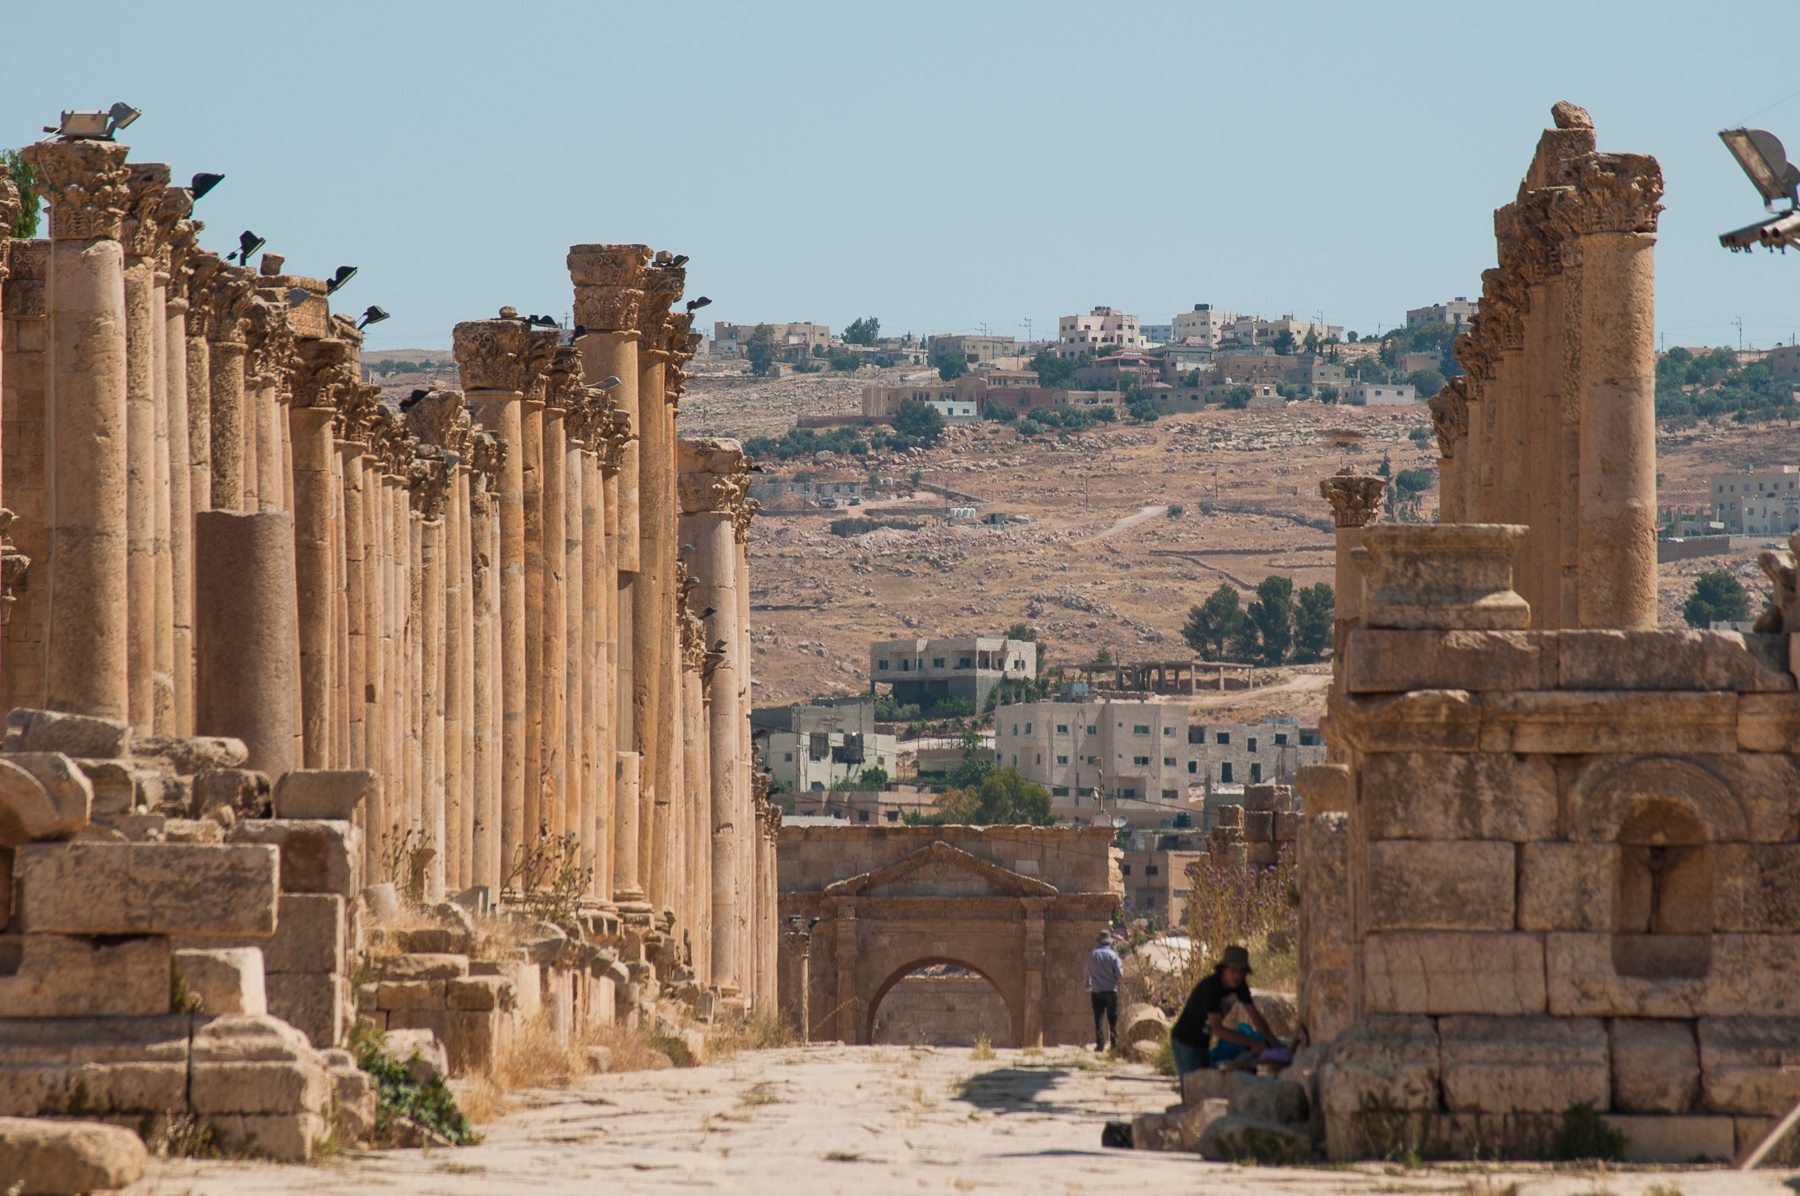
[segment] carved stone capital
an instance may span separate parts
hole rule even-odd
[[[654,265],[645,272],[644,297],[639,311],[637,326],[644,341],[639,354],[649,353],[656,359],[666,360],[669,350],[668,327],[671,306],[681,298],[685,285],[685,267]]]
[[[492,492],[506,460],[508,449],[507,442],[486,431],[472,433],[469,446],[469,459],[472,492],[484,494]]]
[[[631,330],[636,327],[643,296],[644,277],[652,255],[648,246],[634,244],[586,244],[571,246],[567,262],[575,292],[574,322],[592,331],[614,332]]]
[[[47,317],[47,287],[50,241],[42,239],[15,239],[8,242],[7,258],[9,275],[0,286],[0,305],[9,319],[41,319]]]
[[[292,380],[296,367],[295,340],[286,305],[254,294],[247,305],[245,331],[248,354],[246,361],[246,388],[258,390],[274,388],[279,402],[286,403],[292,398]]]
[[[18,219],[22,210],[21,196],[17,188],[6,175],[0,174],[0,282],[7,278],[7,268],[5,248],[11,236],[11,230]]]
[[[120,239],[127,257],[152,258],[159,256],[165,238],[179,220],[191,211],[191,195],[184,189],[169,188],[171,169],[166,163],[128,163],[128,200],[122,223]]]
[[[408,429],[421,443],[462,459],[466,457],[472,428],[472,421],[461,392],[448,390],[434,390],[413,402],[402,416]]]
[[[1454,445],[1457,438],[1467,438],[1469,427],[1468,420],[1467,375],[1460,375],[1447,380],[1444,386],[1428,403],[1432,421],[1438,440],[1441,458],[1454,458]]]
[[[548,412],[568,413],[575,402],[581,387],[582,364],[580,350],[571,345],[560,345],[552,341],[553,347],[544,370],[543,401]]]
[[[194,282],[197,286],[204,279],[209,314],[206,324],[208,342],[230,345],[247,345],[250,312],[255,301],[255,275],[247,268],[220,261],[213,253],[196,254]],[[198,296],[191,286],[190,300]]]
[[[343,341],[327,338],[301,338],[295,342],[292,377],[293,405],[299,408],[336,409],[349,395],[349,391],[360,384],[355,366],[353,346]]]
[[[1568,236],[1581,236],[1602,233],[1655,233],[1663,185],[1659,162],[1651,155],[1595,153],[1582,156],[1563,173],[1567,186],[1557,188],[1548,210],[1549,218]]]
[[[18,551],[11,541],[10,528],[16,516],[10,509],[0,508],[0,624],[8,623],[16,597],[15,589],[24,584],[27,572],[32,562],[30,557]]]
[[[526,374],[518,355],[525,338],[526,324],[521,320],[510,318],[460,322],[453,328],[453,351],[465,390],[522,391],[526,389]]]
[[[1379,516],[1381,497],[1386,485],[1385,480],[1377,476],[1358,474],[1354,467],[1347,465],[1335,474],[1319,482],[1319,492],[1331,505],[1335,526],[1340,529],[1353,529],[1365,526]]]
[[[747,500],[747,461],[737,440],[723,438],[683,439],[677,441],[677,487],[681,512],[688,515],[709,514],[730,514],[736,521],[738,508]]]
[[[455,470],[450,460],[440,449],[422,445],[416,439],[411,441],[416,453],[408,464],[407,473],[412,505],[427,521],[440,519],[447,501],[453,489]]]
[[[518,356],[525,378],[524,393],[527,402],[545,403],[550,380],[550,375],[560,335],[559,329],[528,327],[523,335]]]
[[[54,240],[121,239],[123,218],[131,195],[128,185],[130,170],[125,164],[129,146],[99,141],[37,142],[20,151],[22,158],[36,170],[34,189],[51,207],[51,233]]]
[[[745,497],[734,509],[733,516],[734,538],[738,544],[748,544],[750,524],[760,506],[757,500]]]

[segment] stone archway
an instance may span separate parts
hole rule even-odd
[[[1121,899],[1111,878],[1110,831],[1100,827],[1095,834],[1020,827],[907,827],[903,828],[845,828],[833,839],[825,828],[806,828],[797,836],[784,831],[783,850],[811,852],[835,863],[860,852],[873,867],[808,891],[790,888],[781,895],[782,918],[810,927],[802,969],[796,935],[784,936],[783,1005],[799,1009],[798,984],[805,975],[812,1037],[869,1043],[881,1001],[897,982],[925,962],[942,961],[969,968],[985,978],[1007,1007],[1011,1040],[997,1045],[1022,1046],[1084,1042],[1091,1034],[1091,1011],[1082,977],[1086,955]],[[790,859],[781,868],[790,880],[812,860]],[[1047,877],[1086,888],[1070,893]]]
[[[905,1015],[888,1009],[889,997],[905,995],[907,987],[917,982],[920,971],[933,965],[949,965],[974,974],[999,1007],[1004,1019],[981,1016],[980,1002],[971,1002],[968,982],[957,984],[955,977],[945,977],[939,987],[946,989],[949,997],[942,1012],[951,1015],[942,1019],[947,1025],[925,1030],[950,1045],[972,1045],[976,1036],[984,1036],[998,1045],[1010,1045],[1015,1037],[1018,1015],[994,981],[981,967],[961,959],[936,958],[917,960],[904,965],[876,988],[868,1003],[864,1040],[872,1043],[879,1040],[878,1030],[885,1009],[897,1020]],[[954,1007],[958,1002],[965,1006],[960,1011]],[[935,1007],[937,994],[933,993],[932,1002]]]

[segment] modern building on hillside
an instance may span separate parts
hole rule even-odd
[[[1378,383],[1359,383],[1346,386],[1340,392],[1339,403],[1359,406],[1382,405],[1410,405],[1419,403],[1414,386],[1407,384]]]
[[[1176,926],[1185,923],[1192,878],[1187,875],[1187,865],[1198,863],[1205,855],[1208,845],[1205,835],[1177,834],[1133,839],[1121,858],[1121,879],[1124,883],[1127,910],[1133,915],[1154,917],[1165,926]]]
[[[1211,304],[1195,304],[1191,312],[1178,313],[1172,318],[1170,343],[1192,340],[1207,348],[1217,348],[1227,327],[1240,318],[1237,314],[1214,309]]]
[[[960,356],[973,368],[998,359],[1015,357],[1018,353],[1016,338],[973,334],[935,335],[928,338],[928,363],[938,367],[951,357]]]
[[[796,345],[804,347],[809,353],[812,346],[829,347],[831,339],[828,325],[797,322],[793,323],[772,323],[768,325],[777,347]],[[733,324],[722,321],[715,321],[713,338],[715,351],[728,354],[740,352],[746,348],[758,325],[752,324]]]
[[[1406,314],[1406,323],[1409,328],[1432,323],[1446,323],[1461,332],[1478,313],[1479,303],[1459,296],[1450,302],[1430,305],[1416,309],[1409,309]]]
[[[1059,318],[1058,356],[1067,359],[1078,357],[1084,352],[1097,356],[1123,349],[1142,349],[1146,344],[1136,316],[1123,313],[1111,307],[1099,306],[1086,315],[1067,316]]]
[[[1297,319],[1290,314],[1274,320],[1264,320],[1252,317],[1241,317],[1226,325],[1220,340],[1221,346],[1242,346],[1271,345],[1285,332],[1291,334],[1295,350],[1302,347],[1310,334],[1319,342],[1342,338],[1343,330],[1341,326]]]
[[[1152,345],[1160,345],[1168,343],[1174,339],[1173,330],[1173,323],[1169,324],[1140,324],[1140,331],[1146,343]]]
[[[1783,536],[1800,529],[1800,467],[1789,465],[1767,470],[1713,476],[1709,478],[1709,496],[1713,521],[1722,524],[1730,534],[1747,535],[1766,534]]]
[[[877,683],[891,683],[893,700],[902,704],[916,704],[926,711],[950,698],[971,702],[974,711],[982,712],[995,686],[1006,680],[1031,680],[1036,678],[1037,644],[998,636],[964,636],[939,639],[904,639],[871,643],[870,657],[871,692]]]
[[[897,742],[895,736],[876,733],[873,697],[829,700],[825,703],[752,709],[751,716],[752,743],[771,775],[789,792],[823,792],[840,783],[857,779],[865,768],[881,767],[891,779],[896,773]]]
[[[1771,378],[1776,381],[1800,381],[1800,346],[1782,346],[1776,345],[1770,354]]]

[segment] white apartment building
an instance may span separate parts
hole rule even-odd
[[[1173,340],[1173,324],[1144,324],[1139,327],[1147,345],[1161,345],[1169,343]]]
[[[1211,304],[1195,304],[1191,312],[1178,313],[1172,318],[1170,343],[1179,343],[1188,338],[1193,338],[1209,349],[1218,347],[1228,326],[1241,318],[1237,315],[1214,309]]]
[[[1419,403],[1415,389],[1411,384],[1374,383],[1360,383],[1344,387],[1340,392],[1339,403],[1359,406],[1382,405],[1407,405]]]
[[[1462,331],[1478,313],[1479,303],[1460,296],[1449,302],[1408,310],[1406,314],[1407,327],[1414,327],[1430,323],[1445,323]]]
[[[1800,529],[1800,466],[1789,465],[1770,470],[1711,476],[1709,480],[1712,519],[1725,527],[1730,534],[1748,535],[1763,534],[1786,534]]]
[[[804,322],[769,324],[776,345],[804,345],[810,348],[814,346],[829,348],[831,339],[829,326]],[[723,321],[715,321],[713,339],[716,350],[729,354],[738,352],[746,348],[758,325],[750,324],[734,324]]]
[[[1146,344],[1137,317],[1120,312],[1112,307],[1094,307],[1089,314],[1060,317],[1057,356],[1071,360],[1086,351],[1096,357],[1124,349],[1142,349]]]
[[[1334,338],[1342,340],[1343,326],[1295,319],[1291,314],[1278,319],[1268,320],[1252,317],[1238,317],[1226,325],[1221,340],[1221,345],[1229,347],[1256,346],[1269,346],[1283,331],[1291,333],[1296,352],[1302,348],[1308,335],[1313,335],[1321,342]]]

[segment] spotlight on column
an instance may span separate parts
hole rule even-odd
[[[112,105],[107,113],[108,119],[107,135],[108,137],[133,123],[141,114],[141,110],[136,109],[125,103],[119,102]]]
[[[385,320],[389,318],[389,314],[378,306],[370,305],[356,325],[357,330],[363,329],[371,324]]]
[[[350,266],[339,266],[332,279],[328,281],[326,293],[328,296],[334,293],[354,277],[358,271],[358,267]]]
[[[578,340],[588,334],[588,329],[583,325],[574,325],[574,327],[571,332],[571,342]]]
[[[240,264],[248,266],[249,258],[266,244],[266,239],[259,237],[253,232],[248,229],[240,234],[239,243],[239,249],[227,255],[226,261],[237,260]]]
[[[604,391],[613,389],[621,385],[621,380],[616,376],[610,376],[601,382],[599,388]]]
[[[295,286],[288,289],[285,297],[289,307],[297,307],[313,297],[313,292],[304,287]]]
[[[657,263],[671,268],[678,268],[684,265],[690,260],[688,255],[682,254],[680,255],[675,255],[665,261]]]
[[[197,201],[224,180],[225,175],[214,173],[197,173],[192,176],[190,187],[192,199]]]
[[[1784,250],[1789,244],[1800,244],[1800,169],[1788,160],[1782,142],[1768,130],[1739,128],[1720,132],[1720,137],[1764,200],[1765,210],[1773,212],[1774,200],[1786,199],[1788,208],[1770,218],[1720,236],[1720,243],[1734,252],[1749,250],[1758,244]]]
[[[708,607],[698,616],[703,619],[712,617],[716,612],[716,608]]]
[[[678,557],[685,557],[695,551],[693,544],[683,544],[679,550]]]
[[[533,326],[554,328],[559,326],[556,320],[550,317],[533,314],[526,317],[526,323]]]
[[[686,311],[690,313],[709,305],[713,302],[709,297],[701,296],[685,304]]]

